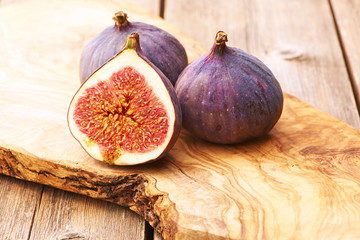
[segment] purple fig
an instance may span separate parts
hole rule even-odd
[[[214,45],[209,52],[203,55],[188,65],[180,75],[175,87],[180,103],[183,115],[183,126],[191,133],[200,138],[211,142],[227,144],[242,142],[256,137],[264,135],[272,129],[280,117],[283,107],[283,94],[280,86],[273,74],[261,61],[239,49],[226,46],[227,36],[224,32],[219,31],[216,36]]]
[[[127,14],[121,11],[116,13],[113,18],[115,24],[106,28],[88,43],[83,50],[80,61],[80,80],[82,84],[89,76],[110,59],[114,57],[122,48],[126,40],[127,36],[136,31],[141,37],[141,45],[143,54],[156,66],[160,69],[171,82],[174,85],[182,70],[187,66],[188,62],[187,56],[184,48],[180,42],[175,37],[163,30],[152,25],[140,22],[131,22],[127,20]]]

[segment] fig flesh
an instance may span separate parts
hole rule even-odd
[[[183,115],[183,125],[189,132],[198,137],[211,142],[227,144],[242,142],[257,137],[264,135],[270,131],[278,121],[282,112],[283,104],[283,96],[281,88],[278,82],[270,70],[261,61],[239,49],[226,46],[227,36],[224,32],[219,31],[216,36],[214,44],[210,51],[192,62],[186,67],[179,77],[176,84],[175,89],[179,99]]]
[[[80,61],[80,81],[82,83],[94,72],[106,62],[117,54],[122,48],[128,35],[136,31],[141,37],[141,46],[143,54],[166,75],[173,85],[174,85],[182,70],[187,66],[188,62],[187,56],[184,48],[180,42],[175,37],[163,30],[152,25],[140,22],[131,22],[127,20],[127,14],[121,11],[116,13],[113,19],[115,23],[114,25],[106,28],[89,42],[83,49]]]
[[[117,165],[133,165],[156,160],[168,152],[174,144],[179,134],[181,123],[181,110],[173,87],[170,82],[159,69],[143,56],[139,43],[139,36],[136,32],[129,35],[123,49],[116,56],[101,67],[84,82],[71,101],[68,111],[68,123],[70,131],[89,155],[98,160]]]

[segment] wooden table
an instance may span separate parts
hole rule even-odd
[[[268,65],[280,82],[283,90],[345,122],[360,130],[359,108],[360,104],[360,1],[352,0],[296,0],[292,1],[284,0],[223,1],[207,0],[161,0],[157,1],[149,0],[130,1],[162,17],[170,23],[208,48],[211,46],[216,32],[221,29],[228,33],[229,45],[238,47],[256,56]],[[0,239],[157,239],[161,238],[141,217],[129,210],[113,204],[46,186],[0,175]],[[11,0],[0,1],[0,7],[15,2]]]

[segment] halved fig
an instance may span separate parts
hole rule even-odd
[[[170,150],[178,137],[181,126],[181,110],[173,86],[161,71],[146,58],[142,54],[139,41],[139,36],[136,32],[128,36],[122,51],[101,67],[88,78],[77,91],[70,104],[68,111],[68,123],[70,131],[89,155],[98,160],[117,165],[133,165],[152,161],[160,158]]]

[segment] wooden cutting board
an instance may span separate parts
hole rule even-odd
[[[66,119],[68,104],[79,86],[78,72],[79,56],[84,45],[104,28],[112,24],[111,16],[118,10],[125,10],[132,20],[142,21],[159,26],[175,35],[184,45],[191,61],[206,50],[160,19],[132,6],[114,2],[99,2],[87,0],[71,0],[53,1],[29,0],[24,2],[9,5],[0,8],[0,169],[3,174],[44,184],[126,206],[143,216],[166,239],[351,239],[360,238],[360,132],[323,112],[287,94],[282,117],[273,130],[266,136],[244,144],[224,146],[200,141],[184,130],[176,144],[167,156],[155,163],[129,167],[110,166],[95,160],[88,156],[68,131]]]

